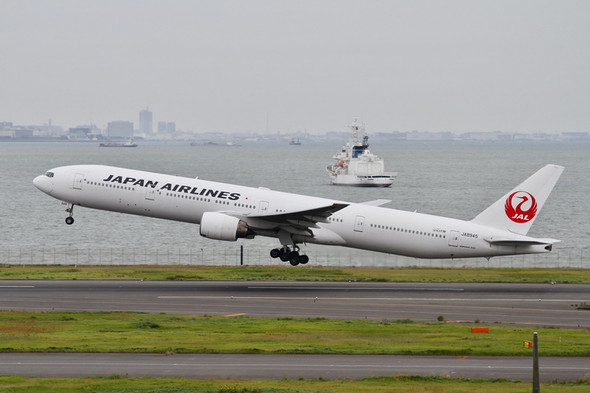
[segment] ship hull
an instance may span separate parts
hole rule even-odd
[[[340,175],[331,177],[331,184],[341,186],[364,187],[389,187],[394,183],[395,176],[381,176],[367,177],[351,175]]]

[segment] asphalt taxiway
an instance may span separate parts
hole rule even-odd
[[[590,311],[577,309],[576,305],[590,302],[590,285],[510,284],[483,284],[367,283],[200,281],[6,281],[0,281],[0,309],[51,311],[130,311],[200,315],[244,315],[266,317],[323,318],[390,320],[408,319],[429,322],[435,321],[441,316],[446,320],[481,324],[505,324],[535,327],[590,329]],[[354,355],[181,355],[166,356],[153,354],[16,354],[2,353],[0,357],[0,375],[73,376],[124,374],[131,376],[153,375],[157,376],[269,378],[351,378],[382,375],[441,375],[454,377],[501,378],[530,380],[532,360],[527,357],[477,357]],[[588,378],[590,371],[590,358],[542,358],[540,362],[542,380],[569,381]]]
[[[150,376],[157,377],[218,378],[287,378],[291,379],[306,378],[319,378],[330,379],[406,375],[444,376],[455,378],[499,378],[526,381],[532,380],[532,361],[530,357],[476,357],[363,355],[312,355],[290,354],[273,355],[225,354],[178,354],[174,355],[150,354],[73,354],[55,353],[11,354],[0,354],[0,374],[42,377],[68,377],[122,375],[130,377]],[[540,359],[540,380],[545,381],[574,381],[590,377],[590,359],[550,357]]]
[[[456,283],[442,284],[420,283],[262,282],[229,281],[225,282],[193,281],[24,281],[0,281],[0,308],[7,309],[50,311],[126,311],[175,313],[197,315],[228,315],[239,314],[264,317],[276,317],[390,320],[409,319],[419,322],[432,322],[441,317],[448,321],[490,324],[510,324],[535,327],[590,328],[590,311],[577,309],[577,305],[590,303],[590,285],[512,284],[470,284]]]

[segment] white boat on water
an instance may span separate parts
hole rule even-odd
[[[99,144],[99,147],[135,147],[139,146],[135,143],[133,139],[131,139],[125,142],[121,142],[107,141]]]
[[[364,187],[388,187],[392,185],[397,175],[395,172],[385,172],[383,159],[371,153],[368,149],[369,145],[368,140],[368,136],[365,134],[361,142],[359,138],[359,133],[362,127],[359,118],[354,117],[350,126],[352,131],[351,139],[333,158],[334,162],[326,167],[331,179],[331,184],[338,185]]]

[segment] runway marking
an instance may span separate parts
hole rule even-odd
[[[463,292],[466,290],[463,288],[428,288],[410,287],[406,288],[372,287],[361,287],[357,288],[341,287],[326,287],[304,286],[248,286],[247,289],[285,289],[289,290],[293,289],[300,290],[334,290],[357,291],[375,291],[379,290],[386,291],[392,291],[396,292],[409,291],[442,292],[446,291],[457,292]]]
[[[393,369],[437,369],[441,367],[450,367],[456,369],[479,369],[483,367],[487,369],[506,370],[529,370],[530,366],[482,364],[478,365],[466,364],[461,364],[453,362],[444,363],[441,365],[422,365],[409,362],[409,364],[354,364],[346,363],[316,364],[295,364],[299,368],[314,368],[323,367],[332,368],[337,367],[342,368]],[[105,362],[87,362],[82,361],[63,362],[40,362],[30,361],[0,362],[0,365],[7,366],[12,366],[16,365],[21,366],[80,366],[84,367],[93,366],[102,366],[106,365],[119,367],[124,366],[133,366],[137,365],[146,366],[188,367],[203,366],[210,366],[213,364],[206,361],[198,362],[180,362],[176,363],[162,362],[143,362],[139,361],[121,362],[103,361]],[[215,364],[219,366],[231,367],[268,368],[286,368],[293,367],[294,363],[254,363],[216,362]],[[587,367],[553,366],[541,366],[540,369],[547,371],[549,370],[586,371]]]
[[[233,314],[223,315],[226,317],[230,317],[239,316],[246,315],[246,313],[237,313]]]
[[[514,298],[510,299],[500,298],[418,298],[402,297],[398,298],[392,297],[305,297],[283,296],[181,296],[167,295],[165,296],[157,296],[157,299],[220,299],[237,300],[241,299],[250,300],[260,299],[269,300],[353,300],[362,300],[406,301],[432,301],[447,302],[451,301],[456,302],[527,302],[531,303],[546,302],[584,302],[588,300],[574,299],[548,299]]]
[[[0,285],[0,288],[35,288],[35,286],[31,285]]]

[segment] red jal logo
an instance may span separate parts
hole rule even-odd
[[[530,221],[536,216],[537,210],[537,204],[535,198],[529,193],[525,191],[518,191],[513,193],[506,199],[505,208],[506,214],[511,221],[518,223],[525,223]]]

